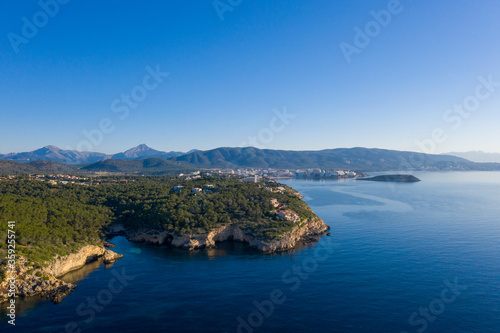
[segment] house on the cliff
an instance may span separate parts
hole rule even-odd
[[[277,215],[281,218],[285,219],[286,220],[295,222],[300,221],[300,218],[298,214],[293,211],[289,209],[285,209],[287,210],[281,210],[277,212]]]

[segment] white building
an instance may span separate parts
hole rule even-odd
[[[298,214],[291,210],[287,209],[288,210],[281,210],[277,212],[278,216],[286,220],[295,222],[300,221],[300,218]]]

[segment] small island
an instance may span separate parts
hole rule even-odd
[[[416,177],[412,175],[393,174],[391,175],[382,175],[366,178],[357,178],[357,180],[375,181],[390,182],[405,182],[409,183],[413,182],[417,182],[422,181]]]

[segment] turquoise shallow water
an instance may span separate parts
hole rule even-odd
[[[58,305],[35,299],[20,302],[15,330],[4,322],[0,324],[1,331],[42,332],[84,332],[305,332],[500,332],[500,172],[455,172],[450,173],[414,173],[423,181],[415,184],[396,184],[354,181],[316,181],[294,180],[285,182],[301,192],[314,211],[332,227],[332,236],[289,252],[263,256],[241,244],[225,243],[213,250],[185,251],[128,242],[124,237],[115,237],[116,251],[126,255],[111,267],[106,268],[98,263],[67,276],[68,281],[78,281],[78,288]]]

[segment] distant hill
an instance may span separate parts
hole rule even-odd
[[[5,160],[0,160],[0,175],[1,175],[24,174],[33,172],[33,168],[30,166],[26,164],[20,162]]]
[[[480,151],[471,151],[467,152],[452,152],[445,154],[464,158],[474,162],[483,163],[500,163],[500,153],[488,153]]]
[[[0,160],[0,174],[4,175],[21,174],[25,174],[29,173],[36,174],[49,174],[54,173],[59,174],[59,173],[75,175],[85,173],[85,171],[60,163],[56,162],[48,161],[37,161],[25,163],[14,161],[4,160]]]
[[[107,155],[102,153],[90,152],[82,152],[74,150],[64,150],[57,147],[49,145],[31,152],[11,153],[0,156],[1,159],[11,160],[26,163],[36,161],[50,161],[73,165],[100,161],[110,157]]]
[[[128,174],[144,174],[151,175],[170,174],[182,171],[188,171],[192,169],[192,167],[176,161],[173,161],[160,158],[149,158],[142,160],[133,160],[111,159],[98,162],[82,167],[82,170],[97,172],[125,173]]]
[[[484,165],[478,164],[459,157],[444,155],[433,155],[420,153],[380,149],[362,148],[342,148],[317,151],[292,151],[249,148],[219,148],[207,151],[200,151],[174,158],[177,161],[187,163],[193,166],[207,168],[241,168],[246,167],[265,168],[288,169],[313,168],[330,169],[345,169],[365,171],[380,171],[409,169],[422,170],[500,170],[500,164],[496,165],[492,164]]]
[[[36,173],[43,174],[47,173],[70,174],[81,174],[82,170],[62,163],[50,161],[34,161],[26,164],[28,165],[36,170]]]

